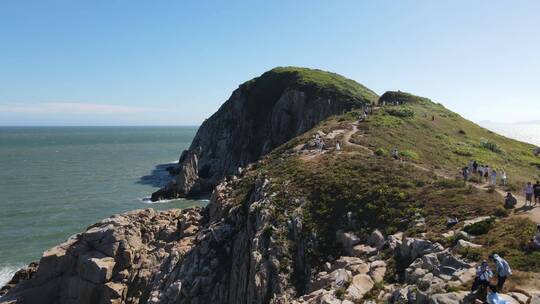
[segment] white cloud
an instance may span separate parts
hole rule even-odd
[[[105,104],[82,103],[53,102],[55,103],[24,104],[23,103],[11,104],[0,104],[0,112],[9,113],[46,113],[69,114],[115,114],[138,113],[161,112],[167,111],[165,109],[161,109],[148,107],[128,106],[121,105]]]

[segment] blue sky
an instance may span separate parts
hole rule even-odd
[[[379,93],[398,89],[429,97],[475,121],[489,120],[506,122],[540,120],[538,85],[540,78],[540,1],[241,1],[120,1],[116,0],[72,1],[7,1],[0,1],[0,125],[196,125],[212,114],[239,84],[276,66],[303,66],[333,71],[358,81]]]

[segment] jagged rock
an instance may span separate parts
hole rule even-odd
[[[344,232],[340,230],[336,232],[336,239],[338,243],[342,245],[344,250],[349,253],[350,253],[353,247],[361,242],[361,240],[354,233],[350,232]]]
[[[387,239],[387,243],[389,247],[391,250],[395,250],[401,247],[402,243],[403,234],[404,233],[400,232],[393,235],[388,236]]]
[[[81,278],[94,283],[99,284],[105,283],[111,279],[114,267],[116,263],[114,259],[110,257],[106,257],[99,253],[95,252],[88,255],[79,256],[77,268],[77,272]]]
[[[380,231],[376,229],[370,235],[367,241],[367,244],[373,247],[378,249],[382,248],[385,244],[385,239],[383,235]]]
[[[412,238],[408,238],[404,240],[399,248],[399,253],[402,258],[409,260],[413,260],[426,254],[439,252],[444,250],[444,248],[441,244],[437,243],[433,243],[429,241],[421,239]]]
[[[334,261],[330,269],[332,271],[336,270],[341,268],[349,271],[353,274],[364,274],[368,273],[370,268],[368,264],[361,259],[357,257],[351,257],[343,256],[338,259]]]
[[[312,284],[310,290],[312,291],[320,289],[330,287],[328,286],[336,287],[340,288],[345,286],[350,281],[352,277],[351,272],[344,269],[338,269],[328,273],[320,273],[316,280]]]

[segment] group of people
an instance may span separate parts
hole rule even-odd
[[[528,182],[524,190],[525,198],[525,206],[529,206],[532,207],[533,205],[533,196],[534,198],[534,205],[535,205],[540,202],[540,180],[539,182],[538,179],[534,185],[530,182]]]
[[[491,285],[491,280],[494,276],[493,272],[489,266],[488,261],[484,260],[476,269],[476,276],[471,289],[471,293],[475,293],[481,288],[487,291],[487,288],[490,287],[492,293],[496,293],[503,290],[504,285],[508,277],[512,275],[512,270],[508,262],[503,258],[497,254],[494,254],[489,257],[490,260],[494,262],[497,275],[497,285]],[[489,298],[488,294],[488,303],[490,303]]]
[[[325,144],[323,139],[322,139],[318,133],[316,135],[315,133],[314,139],[313,139],[318,150],[322,152],[325,148]]]
[[[488,165],[481,165],[475,160],[471,160],[467,166],[462,168],[462,175],[466,183],[472,174],[477,174],[481,183],[485,177],[486,181],[487,180],[490,186],[496,186],[499,178],[504,187],[507,183],[508,178],[505,170],[497,170],[494,168],[492,168]]]

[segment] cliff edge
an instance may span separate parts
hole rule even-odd
[[[205,194],[211,192],[224,176],[236,173],[239,169],[259,159],[273,149],[294,137],[307,131],[329,116],[341,114],[352,109],[375,103],[378,97],[374,92],[354,81],[333,73],[312,69],[292,67],[280,67],[271,70],[256,78],[242,84],[220,108],[220,109],[201,125],[189,149],[182,152],[179,162],[180,167],[175,170],[176,176],[175,180],[162,189],[152,194],[152,201]]]

